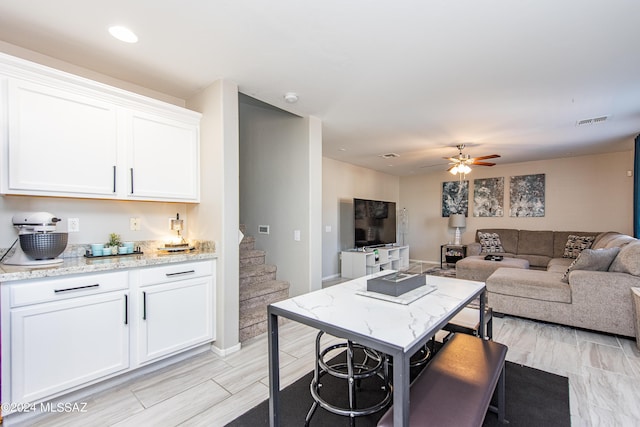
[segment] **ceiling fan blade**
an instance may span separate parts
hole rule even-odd
[[[451,166],[447,169],[447,172],[451,171],[456,165],[453,165]]]
[[[458,158],[454,157],[443,157],[443,159],[448,160],[454,162],[458,162],[459,160]]]
[[[476,160],[482,160],[494,158],[498,158],[502,156],[495,154],[491,154],[493,155],[489,155],[477,157],[473,158],[474,162]]]
[[[489,166],[494,166],[495,164],[496,163],[486,162],[475,162],[475,161],[470,164],[474,165]]]

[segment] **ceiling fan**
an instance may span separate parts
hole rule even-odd
[[[457,145],[460,155],[452,157],[445,157],[445,159],[449,160],[451,166],[446,170],[454,175],[456,174],[465,175],[471,171],[470,165],[489,166],[494,166],[496,163],[481,161],[488,159],[497,158],[501,155],[494,154],[472,158],[467,154],[463,154],[462,151],[465,147],[464,143]]]

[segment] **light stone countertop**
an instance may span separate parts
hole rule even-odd
[[[43,267],[35,267],[15,266],[0,264],[0,283],[13,281],[62,276],[66,275],[88,273],[102,272],[125,269],[201,260],[216,259],[218,254],[213,250],[196,250],[198,251],[168,253],[161,251],[146,251],[139,255],[128,255],[103,258],[68,257],[60,264]]]

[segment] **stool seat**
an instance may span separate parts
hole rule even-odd
[[[321,339],[325,332],[321,331],[316,336],[316,360],[313,378],[309,388],[314,402],[305,419],[305,426],[308,426],[318,406],[332,413],[350,418],[350,425],[355,426],[355,417],[364,416],[380,411],[390,403],[392,396],[388,373],[388,358],[374,350],[348,340],[343,343],[334,344],[321,350]],[[375,376],[381,379],[385,392],[379,402],[364,408],[358,408],[356,404],[356,391],[362,381]],[[321,379],[324,375],[329,375],[346,381],[345,385],[348,392],[349,407],[341,407],[328,401],[320,392],[322,386]],[[343,349],[346,355],[346,361],[330,363],[325,360],[332,351]],[[359,362],[355,359],[355,350],[362,352],[363,361]]]

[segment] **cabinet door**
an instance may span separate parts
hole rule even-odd
[[[212,341],[214,324],[213,317],[214,296],[213,291],[213,276],[207,276],[192,279],[144,287],[139,291],[140,319],[138,347],[140,352],[138,362],[143,363],[201,344]]]
[[[52,87],[16,79],[8,79],[8,172],[8,176],[3,178],[3,192],[11,194],[26,194],[56,196],[114,197],[117,156],[117,112],[113,105],[76,92],[59,90]]]
[[[134,111],[130,117],[129,135],[128,186],[127,190],[128,198],[147,200],[157,200],[199,202],[199,125],[171,119],[157,115]]]
[[[128,297],[126,292],[111,293],[80,297],[58,302],[39,304],[12,309],[11,314],[11,398],[3,399],[12,402],[32,402],[109,375],[128,368],[129,359]]]

